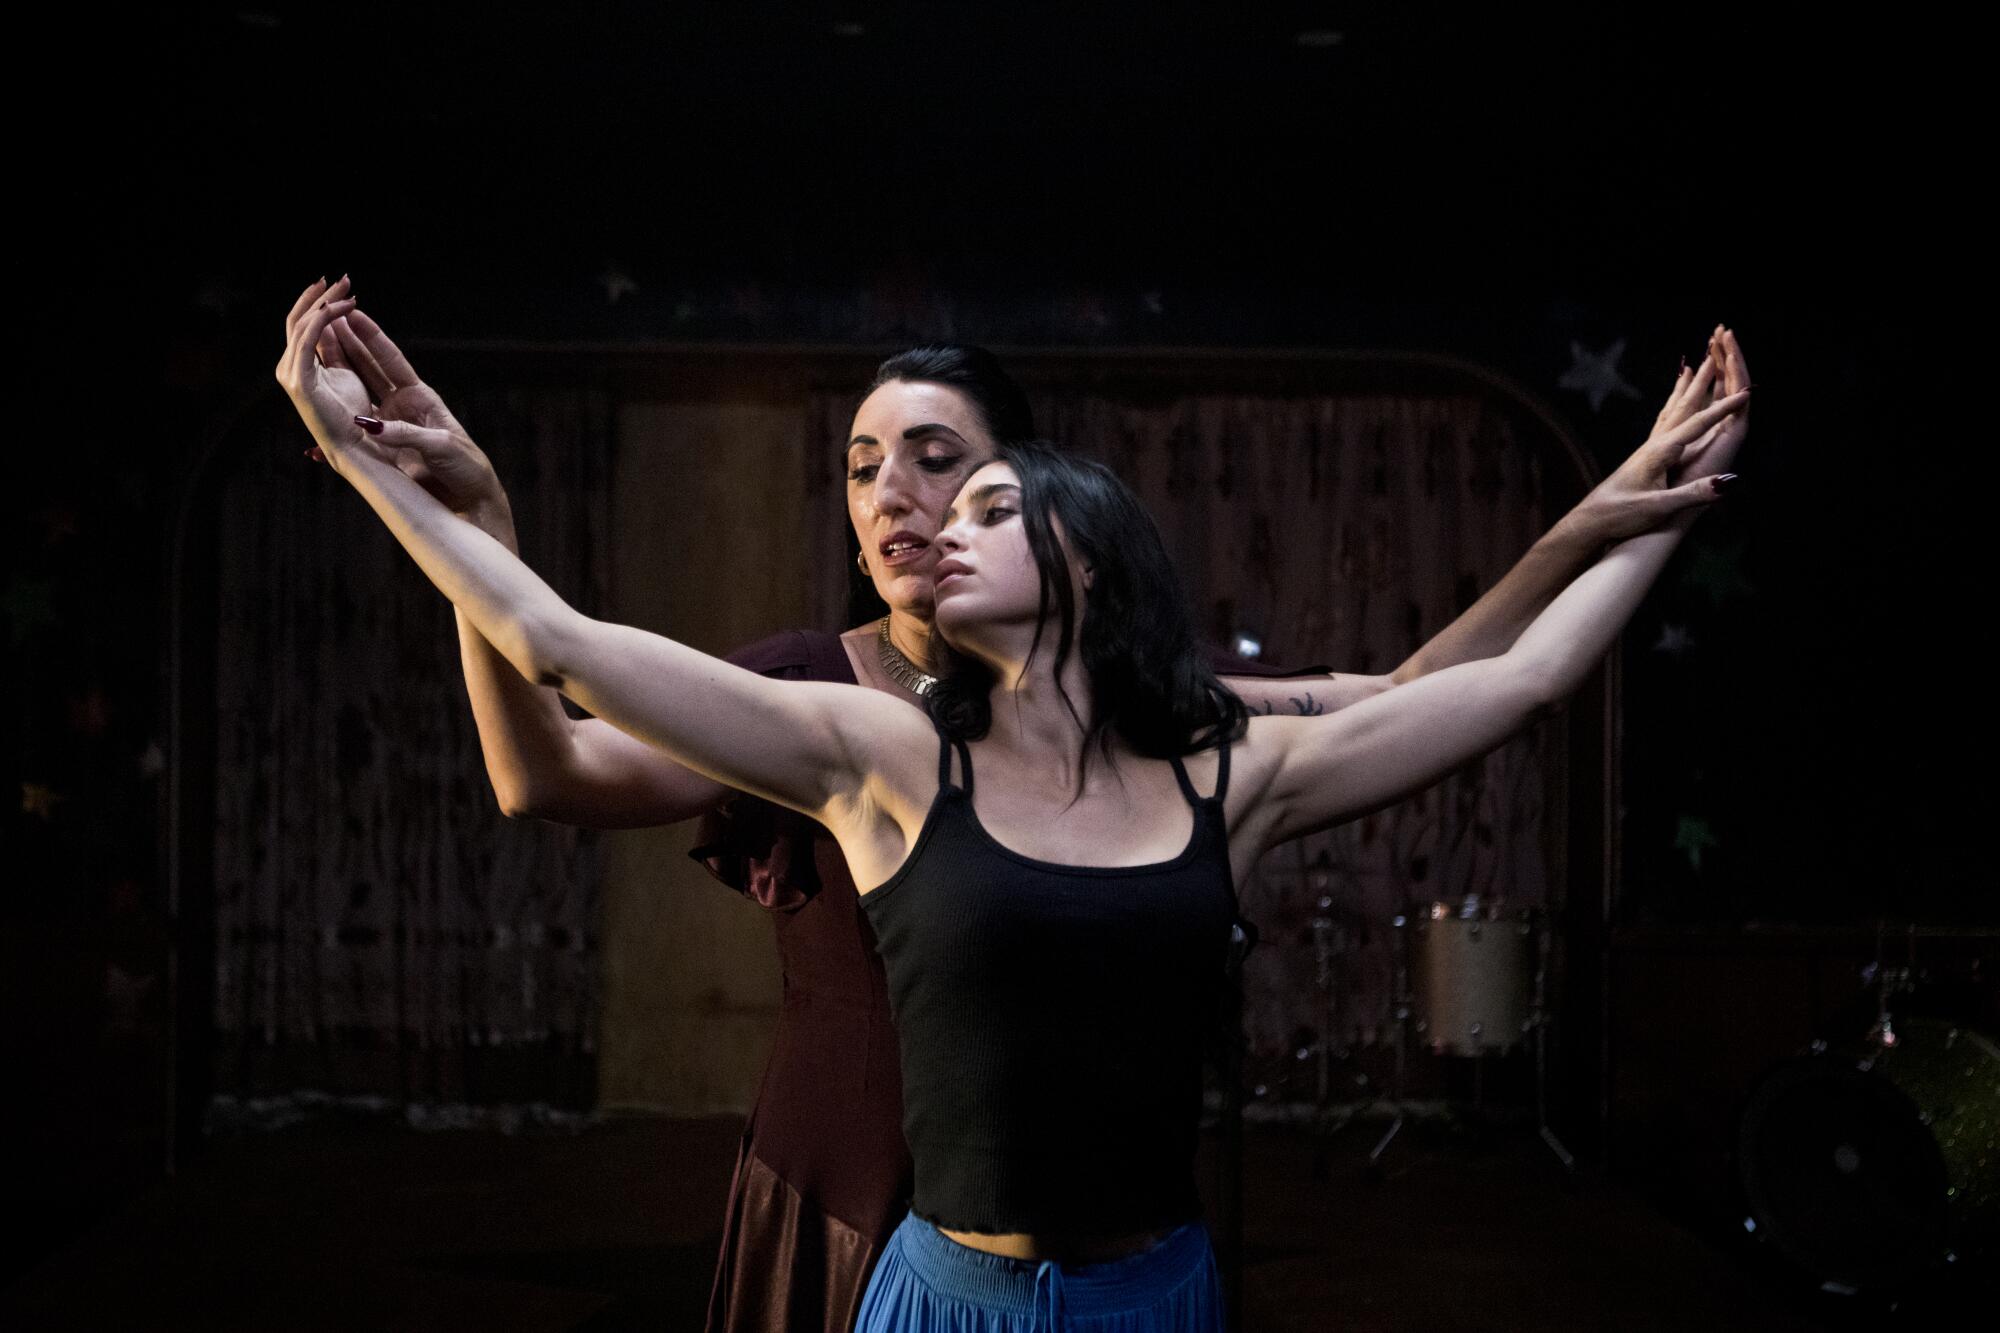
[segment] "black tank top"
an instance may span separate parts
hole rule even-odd
[[[965,786],[951,784],[951,743],[941,740],[939,790],[909,858],[887,882],[862,898],[885,964],[904,1071],[905,1130],[915,1164],[914,1211],[947,1230],[1117,1236],[1177,1225],[1200,1214],[1193,1167],[1200,1108],[1202,1056],[1216,1015],[1235,903],[1222,804],[1228,781],[1228,746],[1221,750],[1215,795],[1198,797],[1179,758],[1172,760],[1179,787],[1195,812],[1190,842],[1175,859],[1138,867],[1077,867],[1037,861],[1002,847],[973,814],[970,753],[956,742]]]

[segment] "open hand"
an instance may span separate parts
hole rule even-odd
[[[1747,434],[1750,380],[1733,332],[1719,324],[1710,339],[1708,354],[1696,368],[1683,367],[1645,442],[1579,504],[1571,517],[1594,545],[1615,541],[1657,528],[1676,516],[1691,515],[1722,498],[1735,475],[1727,471]]]
[[[307,287],[296,301],[285,321],[286,347],[275,372],[316,442],[316,451],[336,466],[347,450],[371,448],[363,430],[355,423],[355,416],[368,412],[370,403],[366,385],[348,368],[322,365],[313,348],[333,322],[356,308],[346,276],[329,286],[324,277]]]
[[[1733,330],[1719,324],[1708,343],[1707,362],[1717,367],[1704,396],[1678,392],[1686,385],[1691,388],[1692,373],[1684,370],[1676,388],[1678,396],[1671,396],[1655,426],[1655,433],[1676,426],[1692,412],[1723,397],[1749,390],[1751,385],[1748,369]],[[1728,473],[1748,433],[1749,408],[1747,399],[1742,409],[1723,418],[1682,452],[1677,480],[1684,482]]]
[[[400,469],[442,502],[511,547],[515,545],[510,504],[490,462],[437,393],[417,375],[407,358],[373,319],[357,307],[329,323],[316,344],[319,359],[329,368],[354,375],[365,388],[371,405],[361,412],[380,425],[362,427]]]

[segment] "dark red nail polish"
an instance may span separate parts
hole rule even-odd
[[[1720,474],[1711,478],[1711,485],[1714,492],[1720,494],[1728,492],[1739,479],[1738,474]]]
[[[354,422],[370,435],[380,435],[383,430],[383,423],[378,419],[363,415],[355,415]]]
[[[1679,373],[1686,373],[1687,365],[1684,353],[1679,360]]]

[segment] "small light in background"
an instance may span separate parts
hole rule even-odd
[[[1239,633],[1236,637],[1234,643],[1234,651],[1238,656],[1249,659],[1256,659],[1262,654],[1261,641],[1247,634]]]
[[[1308,49],[1327,49],[1340,45],[1344,39],[1344,33],[1330,29],[1306,29],[1295,33],[1294,42],[1298,47]]]

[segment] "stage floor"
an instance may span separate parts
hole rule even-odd
[[[0,1324],[14,1328],[196,1328],[208,1330],[482,1330],[486,1333],[699,1329],[738,1123],[618,1117],[569,1133],[416,1132],[386,1123],[324,1123],[214,1142],[202,1162],[127,1204],[58,1255],[36,1266],[0,1300]],[[1378,1126],[1356,1125],[1324,1146],[1295,1128],[1251,1127],[1246,1154],[1245,1328],[1256,1333],[1322,1330],[1587,1329],[1808,1329],[1820,1327],[1812,1304],[1616,1187],[1590,1182],[1569,1189],[1533,1137],[1509,1134],[1482,1146],[1433,1128],[1407,1132],[1391,1150],[1386,1179],[1368,1180],[1361,1168]]]

